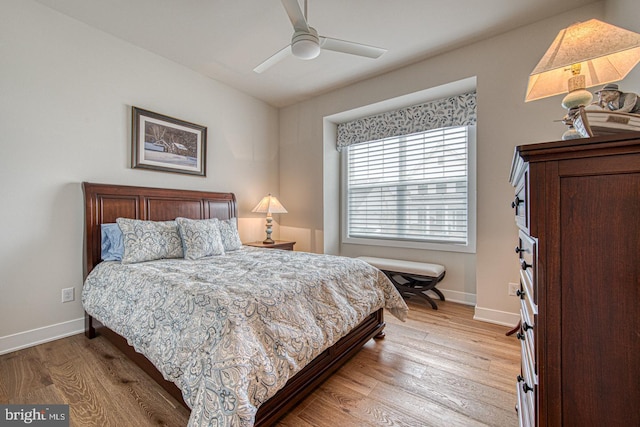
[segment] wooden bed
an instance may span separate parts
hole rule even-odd
[[[101,223],[114,223],[118,217],[158,221],[172,220],[179,216],[196,219],[206,219],[210,218],[227,219],[238,216],[235,195],[231,193],[210,192],[99,184],[84,182],[83,187],[85,210],[85,229],[83,270],[85,278],[101,260]],[[255,426],[270,426],[303,399],[358,351],[370,338],[382,338],[384,334],[383,309],[373,313],[347,335],[320,355],[287,382],[285,386],[259,408],[256,417]],[[101,334],[122,351],[174,397],[184,405],[181,392],[173,383],[165,380],[162,375],[149,360],[129,346],[125,339],[102,325],[89,315],[85,315],[85,334],[89,339]]]

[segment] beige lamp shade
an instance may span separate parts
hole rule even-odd
[[[270,194],[268,194],[253,208],[252,212],[259,213],[275,214],[282,213],[287,213],[287,211],[284,207],[278,200],[278,199]]]
[[[594,19],[575,24],[561,31],[530,75],[525,100],[526,102],[585,88],[621,80],[640,62],[640,34],[617,27],[598,20]],[[578,75],[583,76],[569,84],[577,87],[568,87],[569,80]]]

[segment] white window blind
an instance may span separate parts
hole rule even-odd
[[[469,132],[467,126],[454,126],[352,145],[347,148],[346,223],[347,238],[381,239],[466,245],[469,240],[468,202],[469,184]]]

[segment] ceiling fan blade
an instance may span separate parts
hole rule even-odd
[[[322,49],[345,53],[355,55],[376,59],[388,50],[386,49],[343,40],[320,36],[320,45]]]
[[[296,31],[300,30],[309,31],[309,26],[297,0],[281,0],[282,3],[286,11],[293,26]]]
[[[288,45],[282,49],[254,68],[253,71],[256,73],[261,73],[287,57],[287,56],[291,55],[291,47],[292,46]]]

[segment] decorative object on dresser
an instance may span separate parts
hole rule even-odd
[[[270,193],[262,199],[253,209],[252,212],[261,213],[266,213],[266,238],[262,243],[269,244],[273,244],[274,240],[271,238],[272,230],[272,214],[287,213],[287,211],[274,195],[273,197]]]
[[[577,132],[583,137],[588,137],[599,136],[616,133],[635,131],[640,131],[640,97],[634,93],[627,93],[620,91],[618,84],[607,84],[598,91],[595,92],[599,100],[589,107],[579,107],[578,111],[573,118],[573,125]]]
[[[579,108],[589,106],[594,98],[586,88],[621,80],[631,71],[640,60],[640,34],[594,19],[574,24],[560,31],[556,38],[530,75],[526,94],[525,102],[544,98],[568,92],[561,105],[569,111],[562,121],[569,126],[562,139],[582,138],[573,126],[573,119]]]
[[[207,131],[206,127],[138,108],[132,106],[132,167],[195,175],[206,176],[206,155]]]
[[[640,249],[640,220],[640,132],[585,139],[518,146],[515,151],[510,178],[516,194],[512,204],[519,229],[517,252],[520,264],[521,329],[518,333],[522,351],[522,373],[517,379],[518,410],[521,426],[640,426],[640,388],[637,383],[640,376],[640,305],[640,264],[636,259]]]
[[[595,92],[598,97],[597,105],[602,108],[608,111],[615,111],[623,113],[640,113],[640,99],[636,93],[628,93],[620,90],[618,84],[607,84],[599,90]]]
[[[294,249],[295,241],[290,241],[274,240],[273,243],[266,243],[259,241],[255,242],[245,243],[246,246],[250,246],[254,247],[274,249],[288,250],[293,251]]]
[[[600,109],[594,109],[579,107],[578,111],[573,118],[573,125],[576,131],[584,138],[636,131],[640,131],[640,114],[621,113],[616,111],[608,111]]]

